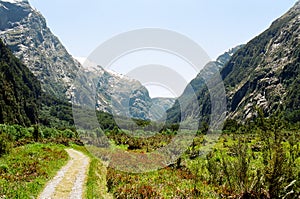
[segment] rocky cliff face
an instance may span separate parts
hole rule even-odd
[[[221,69],[221,75],[225,86],[227,98],[227,118],[236,119],[240,121],[245,121],[256,116],[258,108],[262,109],[267,116],[273,114],[278,111],[288,113],[300,110],[300,105],[300,40],[300,2],[298,2],[287,13],[277,20],[264,32],[252,40],[246,45],[234,52],[225,54],[225,56],[221,56],[216,62],[209,63],[205,68],[190,84],[194,90],[198,100],[198,104],[189,103],[189,93],[185,92],[180,98],[184,103],[181,113],[179,103],[176,103],[172,109],[168,110],[168,120],[174,122],[180,122],[180,116],[183,115],[183,120],[191,116],[208,121],[211,107],[210,95],[203,79],[205,73],[212,74],[216,71]],[[194,107],[195,105],[200,106],[200,113],[194,113]]]
[[[167,114],[167,110],[169,110],[175,103],[176,99],[174,98],[153,98],[152,101],[152,108],[151,106],[152,112],[151,110],[153,120],[162,121],[164,121],[166,118]]]
[[[66,50],[57,37],[53,35],[47,26],[46,21],[40,13],[29,5],[28,1],[14,0],[0,0],[0,38],[2,38],[4,42],[12,51],[33,73],[41,83],[43,90],[52,95],[62,98],[66,96],[78,69],[80,65]]]
[[[222,75],[227,89],[229,106],[229,117],[241,120],[250,119],[256,114],[256,108],[261,108],[267,116],[277,111],[292,111],[300,108],[299,99],[299,89],[300,55],[300,2],[296,2],[298,3],[284,15],[273,23],[266,31],[252,40],[232,58],[222,71]]]
[[[147,89],[138,81],[111,71],[107,71],[103,70],[102,75],[98,77],[97,92],[97,109],[101,111],[107,112],[112,114],[125,117],[132,118],[147,120],[151,119],[151,114],[150,116],[149,109],[152,102]]]

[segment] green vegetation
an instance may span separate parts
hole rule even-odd
[[[260,117],[246,125],[237,124],[234,120],[227,122],[227,129],[214,146],[211,152],[205,155],[201,155],[203,146],[210,142],[205,136],[200,134],[196,136],[192,145],[178,161],[166,168],[147,173],[139,174],[132,174],[123,172],[108,168],[107,180],[108,190],[117,198],[284,198],[296,198],[300,196],[300,136],[298,127],[289,125],[281,119],[271,118],[266,119]],[[142,153],[146,152],[146,147],[141,150],[133,149],[137,153]],[[128,147],[121,147],[122,150],[133,151]],[[144,141],[141,140],[136,142],[142,146]],[[124,146],[122,142],[119,146]]]
[[[70,141],[77,144],[82,145],[81,141],[78,138],[77,132],[69,129],[57,129],[45,127],[37,125],[30,127],[24,127],[17,125],[6,125],[0,124],[0,156],[9,153],[13,147],[22,146],[28,144],[32,144],[37,142],[44,143],[51,143],[62,144],[68,146]]]
[[[31,127],[24,127],[17,125],[0,125],[0,194],[0,198],[29,198],[36,197],[42,190],[44,186],[68,160],[68,156],[65,150],[67,146],[83,152],[90,157],[91,161],[87,181],[86,198],[107,198],[108,194],[107,195],[106,178],[106,169],[100,160],[91,155],[77,138],[77,133],[68,129],[60,130],[52,128],[35,126]]]
[[[129,149],[130,150],[137,150],[147,152],[151,152],[159,148],[166,146],[171,141],[175,134],[171,132],[166,132],[155,134],[153,135],[153,132],[146,132],[140,131],[136,133],[135,132],[135,136],[130,136],[130,134],[126,132],[122,131],[122,132],[118,130],[119,131],[112,131],[108,134],[108,138],[116,145],[118,146],[122,145]],[[138,136],[137,133],[142,133]],[[144,139],[143,137],[143,133],[145,137]]]
[[[56,173],[66,162],[68,159],[68,154],[64,151],[65,147],[61,145],[51,144],[41,144],[37,143],[35,144],[31,144],[19,147],[13,148],[10,153],[5,155],[0,158],[0,198],[21,198],[23,199],[37,197],[43,187]]]
[[[20,124],[26,126],[37,123],[38,119],[39,97],[41,93],[41,89],[40,84],[34,75],[30,72],[28,68],[19,61],[3,43],[0,39],[0,86],[1,90],[0,95],[0,123],[15,124]]]
[[[107,194],[106,180],[105,175],[106,177],[106,169],[104,165],[102,164],[100,160],[94,157],[92,157],[89,170],[88,177],[86,194],[86,198],[91,199],[97,198],[98,199],[102,198],[105,199],[107,198],[108,192]]]
[[[68,102],[59,99],[55,97],[48,94],[42,93],[41,100],[41,106],[39,112],[39,123],[43,125],[48,127],[67,128],[74,128],[74,124],[72,112],[72,104]]]
[[[290,125],[275,118],[265,119],[261,117],[243,126],[234,121],[228,121],[224,133],[216,144],[211,152],[202,156],[202,147],[211,141],[203,133],[199,133],[194,139],[193,143],[178,161],[166,168],[144,174],[131,174],[104,167],[102,162],[90,153],[91,150],[96,155],[90,146],[88,151],[84,146],[75,145],[77,134],[70,130],[59,130],[46,127],[35,126],[26,128],[16,125],[0,125],[0,147],[2,155],[0,159],[1,186],[0,197],[13,198],[28,198],[37,196],[45,184],[67,161],[65,146],[56,143],[62,143],[87,154],[91,159],[85,196],[87,198],[106,198],[111,197],[107,192],[118,198],[243,198],[296,198],[300,193],[299,185],[300,167],[300,137],[297,125]],[[111,141],[118,150],[134,151],[141,154],[152,151],[167,144],[172,137],[176,135],[176,131],[167,130],[152,137],[146,138],[133,138],[116,128],[107,134]],[[35,143],[36,138],[40,143]]]

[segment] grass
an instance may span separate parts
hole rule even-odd
[[[26,145],[21,147],[13,148],[10,153],[0,158],[0,199],[9,198],[18,198],[23,199],[32,198],[36,198],[43,189],[46,183],[56,175],[57,171],[65,165],[68,160],[68,156],[65,150],[67,148],[63,145],[51,144],[40,144],[39,143]],[[81,151],[91,159],[88,175],[85,194],[85,198],[91,199],[112,198],[107,192],[106,181],[106,168],[99,159],[90,154],[88,150],[85,147],[71,144],[71,147],[76,150]]]
[[[0,198],[18,198],[23,199],[32,198],[36,198],[46,184],[68,160],[68,156],[64,149],[66,148],[62,145],[46,144],[37,144],[31,144],[20,147],[15,148],[8,154],[0,158]]]
[[[106,176],[107,170],[106,168],[101,161],[90,153],[84,146],[72,145],[70,146],[76,150],[77,150],[82,152],[90,158],[90,163],[86,185],[85,198],[92,199],[105,199],[112,198],[112,197],[108,192],[106,184]]]

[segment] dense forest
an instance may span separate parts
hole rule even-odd
[[[38,121],[39,98],[41,94],[41,89],[40,84],[35,77],[26,66],[22,64],[0,40],[0,84],[1,88],[0,97],[0,123],[4,123],[28,125],[37,123]]]

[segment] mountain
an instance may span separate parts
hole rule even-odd
[[[299,118],[300,102],[300,72],[300,43],[299,39],[300,31],[300,2],[297,2],[294,7],[281,17],[272,23],[268,29],[234,53],[230,59],[221,70],[221,76],[225,86],[227,101],[227,118],[242,121],[256,117],[258,108],[262,110],[266,116],[279,112],[293,115]],[[211,103],[208,90],[201,80],[201,73],[197,78],[192,81],[190,85],[194,88],[200,108],[200,113],[193,112],[193,106],[196,106],[191,102],[186,102],[189,100],[188,93],[184,93],[181,97],[186,104],[182,112],[180,107],[177,102],[174,107],[168,111],[168,120],[174,122],[179,122],[182,114],[186,120],[187,116],[203,118],[207,121],[210,114]],[[218,63],[209,63],[215,65],[212,69],[217,68]]]
[[[200,72],[195,79],[192,80],[184,91],[182,95],[177,99],[173,107],[167,110],[167,119],[169,123],[178,123],[192,117],[195,118],[199,117],[199,119],[207,121],[210,113],[210,105],[205,105],[210,101],[210,96],[206,84],[207,80],[212,78],[215,74],[220,72],[220,71],[227,63],[236,52],[244,46],[242,44],[231,49],[218,57],[216,61],[212,61],[207,64]],[[197,101],[193,99],[193,96],[197,97]],[[198,105],[201,108],[197,108]]]
[[[163,117],[167,108],[170,108],[174,100],[167,98],[151,99],[148,90],[138,81],[129,77],[110,70],[106,70],[96,64],[86,60],[85,58],[77,58],[83,65],[82,71],[78,77],[74,87],[71,90],[74,96],[73,101],[77,104],[89,104],[91,108],[94,106],[96,100],[96,109],[103,112],[128,118],[147,120],[159,120]],[[95,85],[96,99],[90,98],[88,95],[94,92],[89,89],[93,88],[87,85]]]
[[[151,111],[152,115],[152,119],[157,121],[161,121],[165,119],[167,110],[169,110],[174,104],[176,100],[175,98],[152,98],[152,105],[151,109],[153,109],[153,111]]]
[[[21,60],[39,80],[41,82],[42,88],[46,93],[62,98],[70,97],[68,90],[70,87],[80,65],[67,51],[56,36],[55,37],[47,26],[45,18],[36,10],[30,6],[27,0],[0,0],[0,36],[6,45],[11,49],[15,56]]]
[[[36,10],[32,8],[27,0],[0,0],[0,37],[16,56],[25,64],[41,83],[42,88],[45,93],[42,102],[43,102],[42,113],[43,117],[42,121],[46,121],[54,113],[57,108],[53,108],[58,101],[62,106],[59,112],[70,112],[70,105],[66,104],[72,100],[79,103],[82,99],[75,99],[79,95],[74,96],[74,86],[72,86],[77,77],[77,74],[82,67],[80,63],[69,54],[56,36],[55,37],[47,26],[45,18]],[[146,88],[142,86],[139,82],[106,70],[102,68],[97,72],[94,70],[90,71],[99,82],[94,82],[97,86],[98,95],[97,96],[97,110],[110,113],[114,110],[119,114],[124,113],[123,116],[141,119],[151,119],[151,114],[148,109],[152,106],[152,101]],[[83,91],[79,91],[89,98],[84,100],[92,102],[94,99],[91,88],[88,88],[88,79],[82,79],[81,83],[86,85]],[[109,104],[110,96],[114,96],[113,101],[113,105]],[[62,114],[58,119],[60,120],[69,114]],[[67,116],[69,121],[71,116]]]
[[[299,89],[300,77],[300,43],[299,39],[300,31],[300,2],[297,2],[294,7],[290,9],[287,13],[274,22],[266,31],[249,42],[246,46],[233,56],[233,57],[221,72],[228,93],[229,117],[241,120],[252,118],[256,113],[255,108],[257,107],[262,109],[267,116],[277,111],[286,111],[290,112],[300,109],[300,93]]]
[[[0,105],[0,124],[6,123],[7,124],[18,124],[27,126],[32,124],[36,124],[38,120],[39,98],[41,94],[41,88],[40,84],[36,78],[29,70],[26,66],[21,63],[3,43],[0,39],[0,41]]]

